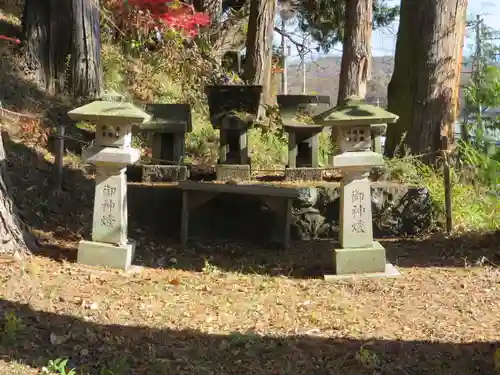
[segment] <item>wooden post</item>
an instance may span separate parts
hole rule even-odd
[[[442,146],[444,167],[443,171],[444,179],[445,206],[446,224],[446,231],[449,235],[452,231],[452,196],[450,176],[450,168],[448,154],[448,139],[445,135],[442,139]]]
[[[181,231],[180,235],[181,245],[182,247],[186,247],[187,245],[189,229],[188,230],[189,224],[189,216],[190,212],[189,207],[189,191],[185,190],[182,193],[182,203],[181,226]]]
[[[292,131],[290,131],[288,135],[288,163],[287,167],[290,168],[296,168],[296,161],[298,153],[298,146],[296,140],[296,134]]]
[[[63,168],[64,146],[64,142],[65,126],[61,124],[58,128],[58,133],[57,138],[55,144],[56,145],[55,150],[56,151],[55,156],[55,162],[54,162],[56,170],[56,188],[61,191],[63,183]]]

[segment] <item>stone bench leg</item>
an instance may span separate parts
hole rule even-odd
[[[216,193],[208,192],[192,191],[184,190],[182,196],[182,206],[181,221],[180,238],[181,246],[186,247],[188,239],[189,231],[189,222],[190,212],[209,201],[218,194]]]
[[[272,211],[278,216],[278,218],[283,220],[283,227],[282,244],[284,249],[288,249],[291,244],[291,232],[292,210],[292,198],[282,197],[263,197],[262,200],[269,208]]]

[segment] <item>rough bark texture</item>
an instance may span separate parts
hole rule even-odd
[[[371,62],[372,12],[372,0],[346,0],[346,20],[339,83],[339,89],[337,102],[339,105],[344,104],[345,100],[348,96],[355,95],[365,97],[368,79],[370,74]]]
[[[276,2],[273,0],[254,0],[251,2],[246,45],[246,57],[244,69],[244,77],[247,82],[251,84],[258,84],[263,85],[263,91],[262,104],[269,104],[271,101],[271,83],[272,47],[272,43],[274,27],[274,21],[276,9]]]
[[[71,52],[71,41],[72,35],[71,31],[73,18],[71,16],[72,0],[50,0],[50,6],[49,44],[48,44],[51,78],[48,87],[49,92],[58,94],[66,91],[67,87],[69,70],[68,67],[68,57]]]
[[[49,52],[50,18],[49,19],[50,9],[50,0],[26,0],[25,2],[22,21],[24,42],[24,57],[28,68],[41,88],[47,89],[50,81],[51,74]]]
[[[436,155],[432,153],[441,148],[441,135],[453,140],[453,123],[456,115],[458,91],[458,83],[465,27],[467,0],[402,0],[399,29],[396,47],[394,72],[388,87],[388,110],[400,116],[399,122],[388,127],[385,149],[386,155],[392,156],[398,153],[424,154],[431,153],[424,161],[433,164]]]
[[[6,168],[6,156],[2,137],[2,133],[0,130],[0,254],[4,254],[13,255],[18,257],[22,257],[37,249],[36,241],[18,215],[8,187],[9,183]]]
[[[71,80],[71,86],[74,97],[92,98],[97,97],[101,94],[102,84],[102,73],[100,59],[100,37],[99,10],[92,0],[73,0],[73,40],[71,54],[72,75]]]
[[[26,0],[23,15],[24,48],[25,60],[39,86],[50,94],[58,94],[63,93],[70,89],[76,97],[92,97],[100,93],[102,76],[100,69],[100,52],[99,11],[92,0]],[[68,59],[71,55],[71,69],[68,69]]]

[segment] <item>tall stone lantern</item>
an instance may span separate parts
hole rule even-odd
[[[371,127],[376,124],[385,124],[394,123],[399,117],[379,107],[367,104],[361,97],[350,97],[344,105],[330,109],[318,115],[313,119],[317,123],[332,127],[332,132],[336,130],[341,153],[333,157],[333,167],[342,170],[340,217],[340,248],[334,250],[333,258],[335,277],[339,277],[355,274],[364,274],[385,275],[397,273],[396,269],[386,262],[386,253],[384,247],[378,242],[373,240],[373,230],[371,200],[371,183],[368,177],[371,170],[374,166],[380,166],[384,164],[383,156],[371,150],[372,142]]]
[[[135,250],[135,241],[128,238],[127,233],[128,222],[126,166],[140,160],[140,150],[131,147],[132,135],[132,126],[137,125],[150,120],[151,116],[130,103],[124,102],[95,101],[67,113],[72,120],[92,122],[96,125],[95,145],[83,150],[82,156],[85,161],[96,166],[96,178],[95,195],[91,241],[83,240],[79,243],[78,252],[78,263],[111,267],[125,270],[130,267]]]

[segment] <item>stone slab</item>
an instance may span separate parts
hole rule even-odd
[[[118,246],[106,243],[83,240],[79,242],[77,261],[78,263],[93,266],[101,266],[124,270],[129,270],[135,253],[136,243],[133,239],[128,239],[128,243]]]
[[[335,249],[333,253],[333,264],[335,275],[358,274],[364,274],[385,272],[386,266],[386,252],[384,247],[377,241],[373,241],[372,247],[356,248],[343,248]]]
[[[246,164],[242,165],[230,164],[216,164],[216,172],[217,180],[223,181],[230,180],[251,180],[251,174],[250,165]]]
[[[393,264],[387,263],[385,267],[385,271],[383,272],[370,273],[360,274],[346,274],[342,275],[330,274],[324,274],[324,280],[328,282],[336,282],[352,280],[361,279],[386,278],[392,278],[401,276],[401,274],[397,268]]]
[[[94,146],[84,149],[82,152],[82,157],[84,161],[90,163],[95,164],[100,163],[123,164],[123,165],[132,164],[139,160],[140,156],[140,150],[131,147],[127,148],[116,148],[108,147]]]
[[[125,172],[125,168],[120,170],[112,169],[98,167],[95,179],[96,186],[95,193],[92,233],[92,240],[98,242],[104,242],[114,244],[121,244],[126,243],[127,239],[128,216],[127,209],[127,184]]]
[[[189,176],[189,171],[187,166],[175,165],[144,165],[142,172],[142,178],[144,182],[167,182],[182,181],[186,180]]]
[[[345,152],[339,155],[334,156],[333,161],[333,168],[363,168],[375,166],[384,165],[384,160],[382,155],[372,151],[359,151],[357,152]]]
[[[290,181],[321,181],[323,174],[323,168],[307,168],[285,168],[285,180]]]

